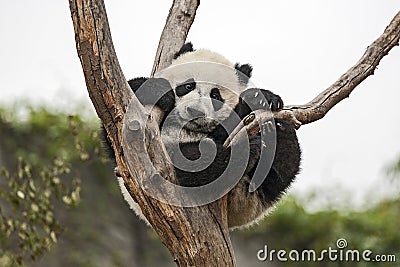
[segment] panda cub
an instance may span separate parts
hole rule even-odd
[[[164,119],[160,126],[162,139],[173,162],[175,154],[173,148],[178,147],[182,155],[188,160],[193,162],[202,157],[200,141],[211,139],[216,153],[211,163],[204,168],[194,170],[175,166],[176,176],[179,185],[191,187],[201,186],[218,179],[227,167],[231,156],[231,148],[225,148],[223,144],[229,134],[238,123],[253,110],[262,109],[269,109],[273,111],[279,111],[283,106],[283,102],[279,96],[267,90],[255,88],[248,88],[253,67],[247,64],[232,63],[219,54],[206,50],[194,50],[191,43],[186,43],[175,56],[170,67],[160,73],[154,78],[138,78],[128,81],[131,88],[143,105],[153,104],[139,89],[143,85],[161,80],[169,82],[164,84],[161,97],[159,88],[153,86],[147,86],[144,91],[146,95],[157,95],[158,100],[155,104],[164,111]],[[268,164],[259,160],[263,145],[261,134],[249,137],[249,157],[244,173],[240,174],[240,180],[228,194],[228,224],[230,229],[245,226],[249,226],[262,219],[286,191],[299,171],[301,153],[295,129],[288,121],[275,119],[276,146],[271,167],[263,174],[264,182],[253,192],[249,192],[249,186],[258,165]],[[118,178],[125,199],[139,216],[146,221],[141,212],[139,205],[132,199],[124,185],[122,178]]]

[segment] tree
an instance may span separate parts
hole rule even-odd
[[[74,26],[77,50],[80,58],[89,94],[97,113],[106,129],[114,148],[119,171],[131,196],[137,201],[145,215],[173,256],[178,266],[208,266],[212,264],[219,266],[235,266],[235,260],[229,236],[226,212],[226,197],[205,206],[186,208],[172,206],[156,200],[144,193],[138,183],[158,173],[169,181],[174,181],[173,168],[167,160],[166,152],[161,140],[158,128],[161,112],[157,110],[149,114],[130,90],[116,57],[108,24],[104,2],[100,0],[69,0]],[[306,105],[286,106],[283,111],[273,114],[274,118],[285,118],[291,120],[298,128],[302,124],[310,123],[321,118],[335,105],[350,94],[353,89],[368,76],[372,75],[380,60],[399,42],[400,32],[400,13],[398,13],[382,35],[369,47],[360,61],[331,86]],[[199,5],[199,0],[174,0],[160,41],[152,73],[165,67],[171,62],[173,54],[183,45]],[[258,123],[270,118],[269,113],[255,112],[230,137],[226,145],[235,141],[243,131],[250,131],[258,127]],[[151,157],[154,167],[144,160],[147,154]],[[144,136],[144,142],[139,138],[132,138],[132,136]],[[130,142],[123,142],[127,137]],[[175,192],[165,192],[170,195]],[[128,166],[135,166],[134,170]]]

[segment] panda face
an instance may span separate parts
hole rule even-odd
[[[191,78],[184,82],[177,85],[174,91],[176,96],[175,108],[173,112],[174,118],[187,130],[195,132],[210,132],[215,129],[215,127],[229,117],[238,101],[238,95],[231,90],[220,85],[206,82],[199,82]]]
[[[240,93],[244,91],[247,85],[239,77],[236,66],[219,54],[206,50],[197,50],[182,55],[172,62],[171,66],[154,76],[164,78],[170,82],[175,94],[175,108],[169,115],[171,121],[180,125],[180,127],[192,132],[201,133],[207,133],[213,131],[215,127],[229,117],[238,103]]]

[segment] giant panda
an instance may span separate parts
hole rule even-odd
[[[236,125],[253,110],[262,109],[278,111],[284,107],[281,97],[268,90],[256,88],[249,88],[249,82],[252,72],[252,67],[248,64],[234,64],[218,53],[203,49],[195,50],[191,43],[187,43],[176,53],[168,71],[163,71],[154,78],[139,77],[128,81],[131,88],[143,105],[154,104],[164,111],[164,119],[160,127],[162,140],[168,151],[170,147],[179,147],[181,153],[189,160],[194,161],[201,157],[199,145],[202,140],[210,140],[214,143],[216,150],[215,157],[210,165],[199,171],[183,170],[175,166],[176,175],[179,185],[191,187],[199,186],[209,183],[218,178],[225,169],[229,161],[231,149],[222,146],[232,129],[222,127],[223,123],[231,119]],[[248,161],[239,181],[228,193],[228,225],[230,229],[249,226],[259,221],[272,209],[294,180],[300,169],[301,152],[295,129],[292,124],[284,120],[276,119],[273,123],[276,136],[276,143],[275,152],[271,166],[263,175],[264,179],[259,187],[253,192],[249,191],[250,182],[258,165],[268,164],[260,161],[260,155],[263,148],[263,141],[260,134],[249,137],[248,142],[250,149]],[[138,92],[141,87],[158,80],[168,81],[166,91],[164,86],[163,95],[154,103],[149,103],[148,97]],[[139,206],[131,197],[127,190],[121,177],[118,177],[119,182],[124,198],[141,219],[147,222],[141,211]],[[223,71],[211,71],[206,62],[225,67]],[[159,92],[150,92],[155,88],[151,86],[144,91],[149,94],[159,95]],[[106,134],[103,128],[105,142],[110,146]],[[175,157],[171,151],[170,158]]]

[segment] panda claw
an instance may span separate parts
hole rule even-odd
[[[280,99],[280,97],[267,90],[259,89],[255,88],[251,88],[246,90],[245,90],[241,96],[242,100],[246,103],[251,110],[262,109],[268,109],[272,111],[276,111],[281,109],[283,105]]]
[[[262,141],[262,145],[263,147],[267,147],[267,143],[266,145],[265,141]]]

